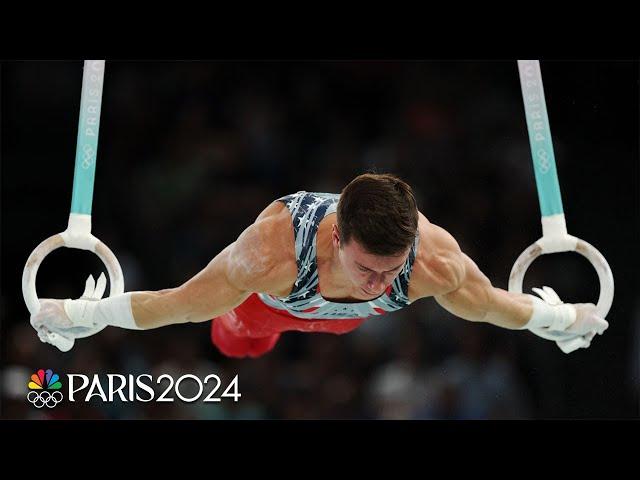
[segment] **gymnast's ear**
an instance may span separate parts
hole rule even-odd
[[[340,236],[338,227],[336,224],[332,224],[332,242],[335,248],[340,248]]]

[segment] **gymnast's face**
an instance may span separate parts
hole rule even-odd
[[[381,295],[401,271],[410,252],[410,247],[400,255],[386,256],[375,255],[367,252],[356,240],[352,239],[346,244],[340,241],[339,233],[336,225],[334,225],[332,235],[333,245],[337,248],[340,264],[347,276],[357,289],[357,296],[367,299],[372,299]]]

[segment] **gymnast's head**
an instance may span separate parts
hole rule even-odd
[[[379,296],[401,271],[414,243],[418,228],[418,210],[414,195],[410,186],[399,178],[390,174],[366,173],[355,178],[342,190],[337,209],[337,225],[333,225],[332,237],[334,247],[338,248],[338,257],[343,268],[352,282],[364,292],[359,294],[369,297]]]

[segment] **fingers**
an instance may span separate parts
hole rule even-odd
[[[75,341],[73,338],[68,338],[61,335],[57,333],[51,331],[45,326],[36,329],[38,337],[41,342],[50,344],[54,346],[63,352],[69,351],[74,345]]]
[[[608,329],[609,323],[597,313],[596,306],[592,304],[576,304],[577,317],[575,322],[566,331],[582,334],[586,334],[594,330],[597,334],[601,335]]]
[[[601,317],[596,314],[592,314],[585,318],[581,323],[580,328],[582,334],[587,332],[594,331],[599,334],[602,335],[609,325],[608,322]]]
[[[543,286],[543,290],[547,295],[550,300],[550,301],[547,302],[554,304],[554,305],[558,305],[563,303],[562,301],[557,294],[553,289],[547,286]]]
[[[39,340],[44,343],[48,343],[48,336],[47,331],[43,328],[40,328],[36,329],[36,330]]]
[[[87,278],[85,285],[85,290],[80,298],[87,299],[101,299],[103,295],[106,288],[106,278],[103,272],[102,272],[96,283],[92,275]]]
[[[102,297],[105,291],[106,287],[106,278],[103,272],[102,272],[97,282],[95,290],[93,296],[94,299],[100,300]]]
[[[38,336],[40,340],[44,343],[51,343],[50,338],[53,332],[51,332],[45,325],[37,330]]]
[[[600,317],[596,317],[596,332],[600,335],[602,335],[607,329],[609,325],[607,321],[604,319]]]
[[[544,285],[542,289],[538,288],[531,289],[540,296],[540,298],[550,305],[559,305],[563,303],[555,291],[551,288]]]
[[[50,344],[54,346],[63,352],[69,351],[74,345],[75,341],[74,339],[65,337],[59,334],[50,331],[45,333],[45,342]]]
[[[556,342],[557,344],[564,353],[570,353],[578,349],[583,348],[588,348],[590,345],[592,340],[598,332],[593,330],[582,336],[574,338],[568,340],[564,340]]]
[[[67,352],[73,348],[75,341],[74,339],[67,338],[55,333],[51,333],[49,336],[49,342],[63,352]]]
[[[581,348],[588,348],[591,342],[582,337],[577,337],[572,339],[561,341],[556,342],[559,347],[563,352],[567,354],[572,352]]]
[[[81,297],[79,298],[92,298],[94,293],[95,287],[95,281],[92,275],[89,275],[89,276],[86,281],[85,285],[85,289]]]
[[[544,300],[547,301],[546,296],[546,294],[542,289],[538,288],[532,288],[533,291]]]

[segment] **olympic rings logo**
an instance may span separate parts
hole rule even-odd
[[[545,149],[539,149],[537,153],[537,158],[538,162],[537,162],[541,173],[546,174],[549,170],[551,166],[549,160],[547,153]]]
[[[93,164],[94,156],[94,151],[92,146],[88,144],[83,145],[83,150],[84,156],[83,154],[82,168],[86,170],[87,169]]]
[[[31,403],[37,408],[43,408],[45,405],[49,408],[54,408],[59,403],[63,400],[63,394],[59,391],[50,392],[46,390],[40,392],[31,390],[27,395],[27,400]]]

